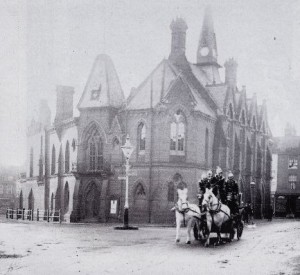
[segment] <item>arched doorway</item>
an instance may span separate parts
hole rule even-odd
[[[84,214],[85,220],[90,221],[95,221],[98,219],[100,202],[100,193],[98,188],[95,182],[91,182],[93,183],[90,183],[85,194],[84,203]]]
[[[64,213],[67,213],[69,209],[69,187],[68,182],[66,182],[64,190]]]
[[[135,222],[140,222],[147,223],[149,218],[148,215],[148,203],[145,190],[143,184],[139,182],[134,190],[134,200],[132,212],[132,220]]]
[[[29,194],[28,201],[28,209],[33,210],[34,210],[34,197],[32,189],[31,190]]]

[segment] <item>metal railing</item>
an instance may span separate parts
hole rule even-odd
[[[6,217],[7,219],[28,220],[32,221],[36,220],[37,221],[57,222],[61,223],[62,219],[61,210],[43,210],[37,209],[36,211],[29,209],[26,210],[25,208],[21,209],[17,208],[18,209],[11,209],[7,208],[6,213]]]

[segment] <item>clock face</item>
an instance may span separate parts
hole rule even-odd
[[[203,47],[202,49],[201,47],[200,54],[203,56],[207,56],[209,52],[209,51],[208,47]]]

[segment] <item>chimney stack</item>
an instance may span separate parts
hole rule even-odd
[[[224,65],[225,69],[225,83],[229,86],[233,88],[236,88],[237,84],[237,67],[238,65],[236,61],[232,58],[230,58],[230,59],[226,61]]]
[[[171,51],[169,58],[174,60],[178,58],[179,57],[185,56],[186,33],[186,32],[188,28],[186,22],[181,18],[176,18],[176,20],[173,20],[170,25],[170,28],[172,32]]]
[[[56,112],[55,123],[58,123],[71,118],[73,117],[73,100],[74,88],[69,86],[57,86],[56,91],[57,89],[57,97]]]

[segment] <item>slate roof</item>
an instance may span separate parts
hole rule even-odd
[[[111,106],[119,108],[125,101],[124,93],[121,87],[119,79],[112,61],[108,55],[102,54],[97,57],[92,68],[90,75],[79,102],[77,107],[80,109],[86,108],[103,107]]]
[[[199,111],[214,117],[215,113],[216,105],[209,93],[193,74],[188,62],[187,61],[181,66],[174,65],[171,61],[164,59],[159,64],[139,87],[131,92],[127,102],[127,109],[131,110],[151,108],[151,98],[152,100],[152,107],[154,107],[164,99],[177,81],[183,81],[184,83],[189,89],[196,104],[195,105],[194,110]]]

